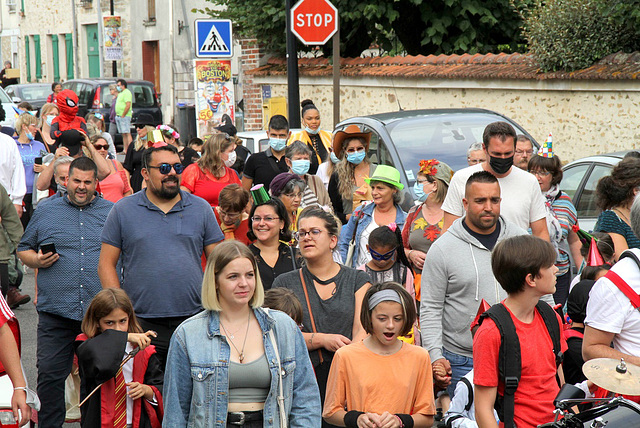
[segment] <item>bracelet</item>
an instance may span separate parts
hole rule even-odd
[[[312,334],[309,340],[309,345],[312,346],[313,339],[316,333],[312,333]]]
[[[403,428],[404,426],[404,425],[401,418],[398,415],[394,415],[394,417],[398,420],[400,428]]]
[[[408,258],[410,262],[410,256],[411,254],[414,250],[413,249],[411,250],[407,253],[407,260]]]
[[[25,387],[14,387],[14,390],[21,390],[27,392],[27,388]]]

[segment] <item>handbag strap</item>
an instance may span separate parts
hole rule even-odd
[[[306,302],[308,309],[311,321],[312,332],[316,335],[317,331],[313,314],[311,307],[306,284],[302,271],[302,267],[299,271],[300,276],[302,285],[304,291]],[[324,359],[320,349],[317,349],[320,359],[320,363],[324,363]]]
[[[273,328],[269,330],[268,335],[272,344],[276,358],[278,366],[278,375],[279,379],[278,394],[277,401],[279,410],[280,418],[280,427],[285,428],[287,425],[287,420],[286,413],[284,405],[283,382],[283,371],[280,358],[278,346],[273,332]],[[267,308],[263,308],[268,315],[269,312]]]
[[[609,270],[605,275],[605,277],[612,281],[621,292],[627,297],[634,308],[640,310],[640,296],[618,275],[614,271]]]

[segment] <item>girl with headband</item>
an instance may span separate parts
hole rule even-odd
[[[362,341],[340,348],[335,354],[329,375],[323,414],[325,421],[338,426],[353,427],[432,427],[435,410],[432,379],[431,362],[427,351],[420,347],[403,343],[398,337],[409,332],[417,317],[412,297],[399,283],[390,282],[372,285],[364,296],[361,313],[361,323],[369,336]]]

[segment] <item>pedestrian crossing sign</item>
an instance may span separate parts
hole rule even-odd
[[[230,20],[220,20],[198,19],[195,22],[195,39],[196,57],[201,58],[229,58],[233,56],[232,43],[232,24]]]

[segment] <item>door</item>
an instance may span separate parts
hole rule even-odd
[[[158,41],[143,41],[142,44],[143,79],[154,84],[156,92],[161,92],[160,85],[159,56]]]
[[[96,78],[100,77],[99,45],[97,24],[90,24],[85,26],[86,33],[87,47],[87,51],[89,74],[89,78]]]

